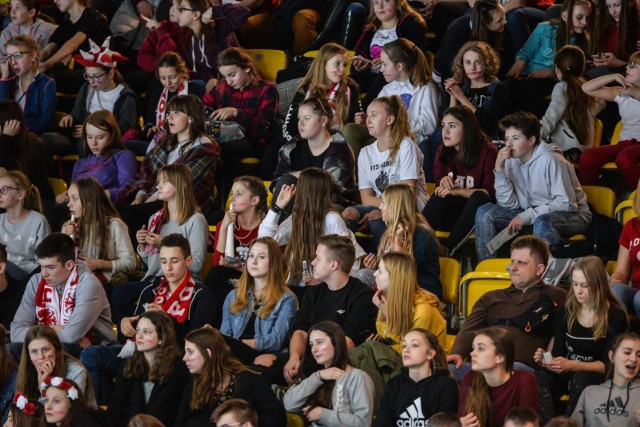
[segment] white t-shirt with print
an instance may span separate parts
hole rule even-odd
[[[416,191],[418,208],[421,212],[428,200],[424,172],[422,166],[424,156],[416,144],[410,138],[406,137],[402,140],[394,162],[392,164],[389,154],[389,150],[379,151],[377,141],[365,147],[360,151],[358,159],[358,181],[360,190],[369,188],[373,190],[376,197],[380,197],[388,185],[406,180],[416,180]]]

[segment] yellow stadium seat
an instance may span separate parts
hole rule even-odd
[[[637,216],[633,209],[633,200],[623,200],[616,208],[615,213],[615,217],[617,221],[624,225],[631,219]]]
[[[436,186],[436,184],[434,183],[427,182],[426,185],[426,189],[428,194],[431,195],[434,193]]]
[[[447,355],[450,354],[450,351],[452,347],[456,337],[456,335],[447,334],[446,337],[446,342],[444,350]]]
[[[304,427],[305,425],[303,418],[299,415],[287,412],[286,415],[287,419],[287,423],[286,427]]]
[[[510,264],[511,260],[507,258],[494,258],[492,259],[487,259],[479,262],[474,271],[479,272],[483,271],[486,272],[505,272]]]
[[[213,266],[213,256],[214,254],[210,252],[207,252],[203,260],[200,276],[201,280],[204,280],[209,272]]]
[[[610,145],[616,145],[619,141],[620,133],[623,125],[623,121],[619,121],[616,126],[613,133],[610,143]],[[617,170],[617,166],[616,166],[615,162],[610,162],[603,165],[601,169],[608,170]]]
[[[67,191],[67,185],[65,181],[59,178],[54,178],[50,177],[49,176],[48,181],[52,188],[55,196],[57,196]]]
[[[351,59],[356,55],[355,51],[348,50],[347,53],[348,58],[349,56],[349,61],[347,62],[346,69],[346,74],[349,75],[350,73],[351,66],[352,62]],[[317,50],[312,50],[304,53],[303,56],[307,58],[315,58],[317,55],[319,51]]]
[[[617,264],[617,261],[608,261],[606,265],[606,270],[609,275],[611,275],[615,272]]]
[[[615,200],[615,192],[609,188],[598,186],[582,186],[583,189],[587,196],[588,202],[592,205],[596,212],[609,217],[614,218]]]
[[[594,136],[593,147],[599,147],[601,144],[602,135],[603,131],[603,124],[601,120],[596,118],[594,121]]]
[[[246,51],[250,54],[255,61],[259,72],[264,79],[275,82],[276,78],[277,72],[286,68],[287,67],[288,59],[286,53],[280,50],[266,49],[247,49]]]
[[[460,289],[461,312],[460,326],[469,315],[476,302],[487,292],[494,290],[503,289],[509,287],[511,283],[510,277],[507,272],[476,272],[474,271],[466,274],[461,280]]]
[[[449,305],[457,305],[458,301],[458,287],[461,271],[461,265],[457,260],[452,258],[441,257],[439,258],[440,270],[440,280],[443,289],[442,296],[443,302]]]

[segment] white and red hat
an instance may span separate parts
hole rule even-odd
[[[90,50],[87,52],[80,50],[80,53],[73,56],[79,64],[85,67],[99,67],[114,68],[118,62],[126,61],[129,59],[116,52],[110,50],[109,46],[111,37],[107,37],[101,46],[99,46],[89,38]]]

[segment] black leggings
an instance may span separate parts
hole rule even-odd
[[[443,198],[434,194],[429,199],[424,209],[423,213],[429,223],[434,230],[443,231],[450,231],[449,237],[443,241],[443,245],[449,250],[450,255],[457,250],[460,245],[465,241],[474,229],[476,211],[481,206],[491,201],[488,195],[483,191],[475,191],[469,198],[458,196],[448,196]]]

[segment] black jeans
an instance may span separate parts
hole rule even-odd
[[[434,230],[443,231],[449,231],[451,235],[442,243],[448,250],[450,254],[456,251],[459,247],[468,237],[474,229],[476,211],[481,206],[491,201],[487,193],[483,191],[476,191],[468,198],[457,196],[453,196],[441,197],[434,194],[430,197],[424,209],[423,213],[427,220]]]

